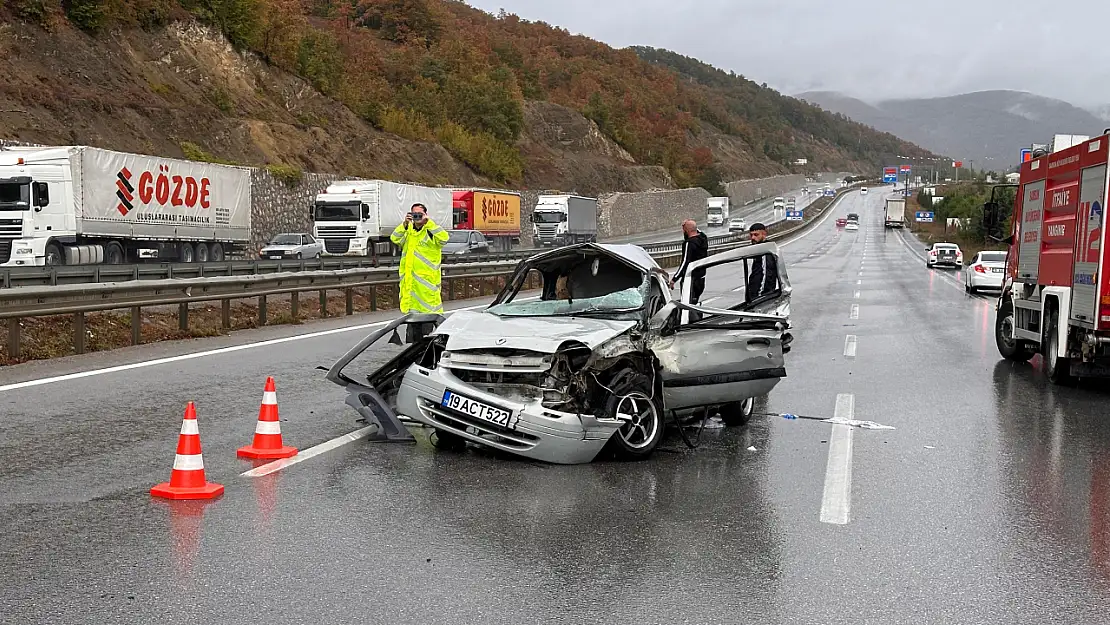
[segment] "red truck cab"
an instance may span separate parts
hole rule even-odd
[[[1105,134],[1056,151],[1038,150],[1022,165],[1012,212],[1006,278],[997,305],[996,342],[1002,356],[1012,360],[1030,360],[1037,352],[1043,356],[1045,373],[1053,382],[1061,383],[1076,377],[1110,377],[1110,251],[1104,225],[1104,211],[1107,201],[1109,136]],[[984,206],[984,227],[1000,236],[1006,215],[1004,207],[993,199]]]

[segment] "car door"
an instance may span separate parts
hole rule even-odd
[[[736,248],[692,263],[688,271],[707,268],[706,288],[698,304],[692,304],[692,284],[685,279],[680,300],[663,311],[668,317],[659,334],[650,340],[651,348],[661,365],[664,401],[668,410],[725,404],[768,394],[786,374],[783,351],[783,339],[789,327],[789,304],[791,289],[785,265],[774,242]],[[778,289],[754,299],[747,298],[745,285],[755,263],[762,263],[765,256],[778,270]]]
[[[323,243],[317,240],[310,234],[304,234],[302,238],[305,244],[304,257],[307,258],[313,258],[318,254],[322,254],[323,250]]]

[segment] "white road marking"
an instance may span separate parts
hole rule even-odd
[[[256,342],[213,349],[104,368],[84,371],[4,385],[0,385],[0,392],[10,391],[85,378],[178,362],[253,349],[354,331],[370,329],[385,326],[394,320],[390,320],[356,325]],[[485,303],[446,311],[447,315],[460,310],[471,310],[484,307],[489,304]],[[538,299],[533,297],[525,299]]]
[[[854,294],[854,299],[860,299],[861,292],[857,290]]]
[[[829,449],[824,490],[819,520],[824,523],[846,525],[850,519],[852,455],[854,428],[846,425],[833,425],[829,441]],[[834,417],[848,419],[854,419],[854,394],[838,394]]]
[[[856,358],[858,339],[856,335],[847,335],[845,340],[844,351],[844,356],[850,358]]]
[[[850,319],[859,319],[859,304],[852,304],[850,312]]]
[[[346,444],[366,437],[377,429],[377,425],[371,425],[317,445],[306,450],[299,451],[297,455],[284,459],[273,461],[242,473],[242,477],[259,477],[268,475]]]
[[[861,271],[856,275],[861,276],[863,275],[863,271]]]
[[[862,284],[862,280],[857,280],[857,285],[861,285]]]

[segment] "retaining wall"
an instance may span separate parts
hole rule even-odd
[[[785,175],[758,179],[737,181],[726,183],[725,187],[730,199],[730,204],[735,207],[741,207],[752,202],[779,195],[791,190],[798,189],[806,185],[805,175]]]

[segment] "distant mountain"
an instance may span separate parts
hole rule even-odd
[[[1110,122],[1110,105],[1104,105],[1100,107],[1093,107],[1089,110],[1097,117],[1105,122]]]
[[[808,92],[794,96],[826,109],[906,139],[931,151],[967,161],[975,161],[975,167],[1002,171],[1018,164],[1020,149],[1034,143],[1048,143],[1054,134],[1077,134],[1098,135],[1107,125],[1107,121],[1094,113],[1058,100],[1018,91],[984,91],[940,98],[889,100],[871,104],[834,92]],[[1110,118],[1110,109],[1102,112]]]

